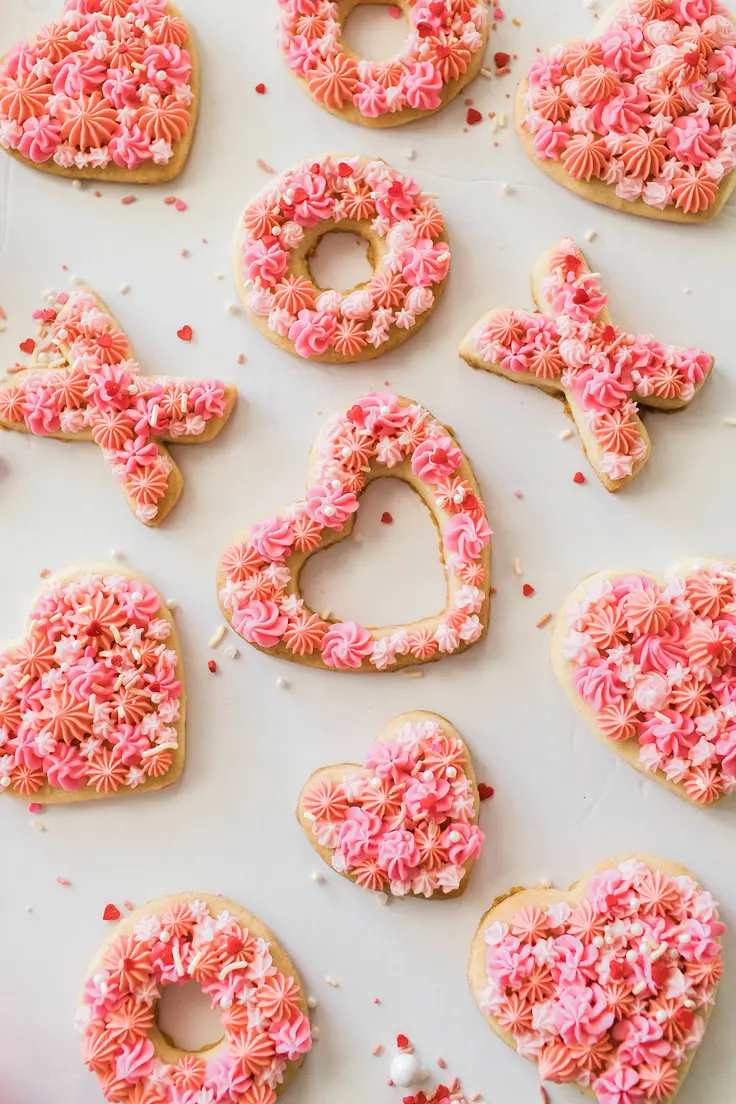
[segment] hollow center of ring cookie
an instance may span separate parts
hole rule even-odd
[[[410,30],[406,9],[394,0],[346,0],[340,6],[343,30],[343,47],[353,58],[374,61],[385,61],[404,52],[406,37]]]
[[[367,285],[375,270],[375,259],[376,249],[372,248],[370,239],[361,233],[343,228],[338,227],[323,233],[306,258],[310,277],[318,289],[337,289],[345,294]]]
[[[211,1050],[222,1041],[224,1034],[220,1010],[213,1008],[210,998],[195,980],[162,987],[156,1010],[156,1023],[159,1031],[168,1045],[182,1052],[196,1054]]]

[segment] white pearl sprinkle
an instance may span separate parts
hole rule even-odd
[[[313,1011],[317,1006],[317,1000],[312,996],[308,996],[307,1001],[308,1007]]]
[[[282,677],[278,677],[276,681],[276,685],[281,689],[288,689],[290,684]]]
[[[167,75],[165,70],[159,70],[156,74],[156,78],[161,81],[165,80]]]
[[[454,830],[450,832],[449,839],[451,843],[455,843],[460,842],[461,837],[459,832]]]
[[[171,933],[167,930],[163,930],[160,935],[160,941],[164,943],[168,943],[171,938]]]
[[[603,937],[597,935],[593,940],[593,945],[597,948],[603,947],[604,943]]]
[[[626,957],[627,961],[632,963],[636,961],[638,957],[638,953],[635,949],[631,948],[626,953]]]
[[[448,779],[453,779],[457,776],[457,771],[455,767],[449,766],[446,770],[446,775]]]
[[[131,600],[135,603],[139,603],[143,601],[143,596],[142,592],[138,591],[134,591],[131,595]]]
[[[685,999],[684,1004],[685,1008],[692,1009],[696,1007],[695,1001],[691,999]]]
[[[370,781],[371,787],[376,789],[380,788],[381,784],[381,780],[377,777],[373,777]]]
[[[655,1014],[655,1018],[657,1022],[661,1024],[665,1022],[667,1018],[667,1014],[663,1009],[659,1009]]]
[[[350,446],[344,446],[341,450],[341,454],[345,459],[351,455],[352,450]]]
[[[328,504],[324,507],[323,512],[326,517],[333,517],[335,513],[335,509],[332,505]]]
[[[339,983],[337,979],[329,975],[328,974],[325,978],[326,983],[332,987],[335,988],[339,987]]]
[[[432,781],[433,775],[431,770],[425,770],[421,776],[423,781],[428,782]]]
[[[638,937],[643,934],[643,926],[638,922],[636,922],[631,925],[630,931],[633,936]]]
[[[691,942],[691,935],[687,932],[682,932],[678,937],[678,943],[685,945]]]
[[[453,502],[458,505],[462,503],[465,497],[464,492],[458,490],[453,497]]]
[[[311,881],[315,884],[322,884],[326,881],[324,877],[319,871],[313,871],[310,875]]]
[[[390,408],[387,404],[380,407],[380,412],[381,416],[385,417],[390,414]]]

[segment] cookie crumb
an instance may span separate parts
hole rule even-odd
[[[208,642],[208,647],[212,649],[216,648],[222,641],[226,634],[226,628],[224,625],[220,625],[216,630]]]
[[[82,188],[82,181],[78,179],[74,179],[72,182],[72,187],[76,190],[81,190]]]
[[[550,612],[547,612],[535,623],[537,628],[541,628],[547,625],[554,615]]]
[[[240,313],[240,307],[236,303],[232,302],[226,302],[226,308],[227,312],[232,315],[236,315]]]
[[[312,1039],[317,1040],[320,1036],[320,1030],[318,1026],[311,1026],[311,1033]]]
[[[482,67],[480,71],[480,75],[481,75],[487,79],[492,79],[493,75],[491,69],[487,67]]]
[[[43,568],[39,573],[39,577],[43,579],[47,578],[51,573],[49,568]]]
[[[31,827],[38,832],[43,833],[46,831],[45,826],[41,824],[38,820],[33,820],[29,822],[30,827]]]
[[[513,194],[513,189],[509,183],[505,182],[501,186],[501,190],[502,194],[507,195]],[[502,125],[499,119],[499,126]]]
[[[329,985],[334,988],[339,988],[339,981],[335,978],[330,975],[325,975],[325,982]]]
[[[355,530],[352,535],[355,542],[361,544],[364,540],[364,536],[362,532]]]

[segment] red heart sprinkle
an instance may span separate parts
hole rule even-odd
[[[31,802],[28,806],[28,812],[32,814],[37,814],[42,811],[43,807],[40,803],[36,802]]]
[[[183,325],[177,332],[177,336],[182,340],[187,342],[191,341],[193,336],[193,332],[192,327],[188,325]]]
[[[611,342],[615,339],[616,335],[615,326],[608,324],[602,328],[601,335],[600,335],[603,340],[607,342]]]
[[[226,945],[228,954],[233,955],[240,953],[243,947],[243,940],[238,936],[233,934],[228,937]]]
[[[105,906],[102,917],[104,921],[118,921],[121,917],[121,912],[115,905],[110,903]]]
[[[344,178],[353,175],[353,167],[349,164],[345,162],[339,162],[337,166],[337,171],[339,176]]]
[[[667,982],[670,971],[668,967],[663,963],[654,963],[651,971],[653,980],[658,987],[662,986]]]
[[[583,288],[579,288],[574,292],[573,301],[576,305],[586,305],[589,301],[590,297],[587,291]]]
[[[527,583],[522,586],[522,593],[525,597],[529,597],[535,593],[535,588],[530,584]]]
[[[500,69],[507,67],[511,59],[510,54],[506,52],[496,52],[494,55],[494,61],[496,68]]]
[[[384,524],[390,524],[393,522],[393,518],[391,514],[387,511],[382,513],[380,521]]]
[[[675,1015],[675,1020],[682,1029],[686,1031],[692,1027],[695,1019],[695,1014],[691,1009],[685,1008],[680,1008]]]
[[[112,345],[112,339],[110,333],[102,333],[96,336],[96,341],[99,347],[104,348],[110,348]]]
[[[430,5],[430,13],[437,18],[445,14],[446,8],[444,0],[434,0]]]
[[[425,21],[422,21],[417,24],[417,31],[420,37],[427,37],[433,34],[433,28],[431,24]]]
[[[363,409],[360,405],[356,404],[348,409],[347,416],[353,423],[362,424],[364,419],[364,413]]]
[[[693,50],[684,55],[683,59],[688,66],[695,67],[699,65],[700,59],[700,54],[698,50]]]
[[[402,185],[399,180],[394,180],[386,192],[390,197],[398,199],[402,198],[404,194]]]
[[[574,474],[573,478],[573,482],[580,485],[585,483],[586,479],[583,473],[578,471]]]
[[[494,795],[494,788],[484,782],[480,782],[477,787],[480,800],[484,801],[490,798]]]
[[[435,464],[443,464],[447,462],[447,454],[445,449],[441,448],[436,448],[431,455],[431,462]]]
[[[255,92],[261,95],[265,94],[266,90],[266,85],[261,82],[255,86]]]
[[[402,1098],[402,1104],[415,1104],[415,1099],[413,1096],[409,1095]],[[391,1084],[391,1082],[388,1083]]]
[[[469,107],[466,116],[466,121],[468,125],[474,125],[482,121],[483,116],[480,111],[473,107]]]
[[[305,190],[301,187],[297,187],[294,191],[293,196],[293,203],[295,204],[302,203],[307,198],[307,194]]]
[[[427,1098],[425,1092],[421,1090],[415,1095],[415,1104],[426,1104]]]
[[[33,353],[36,344],[34,338],[28,338],[21,342],[19,346],[20,350],[24,353],[29,354]]]
[[[314,162],[310,167],[310,171],[313,173],[318,173],[321,171],[321,167],[318,162]]]
[[[397,1048],[401,1049],[405,1048],[409,1046],[409,1040],[407,1036],[401,1033],[396,1036],[396,1042]]]
[[[576,272],[580,266],[581,262],[580,258],[573,254],[568,254],[563,261],[563,266],[567,272]]]

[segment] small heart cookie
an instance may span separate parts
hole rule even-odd
[[[316,770],[301,791],[296,814],[311,844],[324,861],[345,877],[368,890],[441,898],[458,896],[465,890],[473,862],[479,857],[485,835],[477,825],[480,801],[470,753],[454,727],[444,718],[431,712],[415,711],[399,715],[385,726],[370,749],[364,764],[341,764]]]
[[[0,789],[47,805],[106,798],[114,793],[144,792],[169,786],[181,776],[184,760],[185,695],[180,647],[172,615],[154,588],[135,573],[115,565],[90,565],[67,568],[50,577],[32,607],[25,637],[0,653]]]
[[[491,537],[480,492],[469,463],[450,431],[418,404],[387,391],[369,393],[327,422],[310,454],[307,497],[249,527],[227,547],[220,562],[216,584],[223,615],[237,633],[258,649],[291,661],[331,670],[383,671],[426,662],[466,650],[485,635],[489,618]],[[299,576],[304,563],[316,552],[351,535],[362,489],[382,476],[401,479],[419,494],[429,509],[440,535],[440,554],[448,586],[444,612],[410,624],[370,628],[317,615],[307,607],[300,593]]]
[[[516,125],[526,154],[554,180],[586,199],[637,215],[682,222],[705,222],[719,213],[736,185],[736,26],[721,0],[618,0],[601,19],[597,37],[558,46],[535,60],[517,95]]]
[[[613,324],[598,273],[592,273],[583,253],[571,238],[563,238],[556,246],[544,253],[531,272],[532,295],[540,311],[494,309],[482,317],[465,337],[458,352],[471,367],[486,370],[562,398],[577,427],[583,448],[598,478],[608,492],[616,492],[632,480],[647,463],[651,450],[650,440],[638,410],[638,404],[671,412],[689,404],[711,374],[713,358],[698,348],[681,348],[661,343],[648,334],[634,335]]]
[[[255,917],[239,905],[220,896],[182,893],[155,900],[130,913],[111,931],[88,969],[75,1022],[81,1035],[84,1063],[97,1075],[105,1099],[124,1104],[252,1104],[273,1104],[293,1081],[313,1041],[307,1001],[297,970],[272,933]],[[223,1039],[197,1051],[183,1051],[158,1027],[157,1006],[164,987],[196,981],[222,1015]]]
[[[678,565],[663,582],[645,573],[620,571],[595,574],[579,585],[565,601],[554,626],[551,646],[553,667],[570,700],[596,734],[637,769],[696,804],[710,804],[736,789],[736,562],[694,558]]]
[[[217,436],[232,412],[237,396],[235,386],[216,380],[144,376],[134,358],[128,338],[100,298],[90,289],[82,286],[69,295],[60,293],[49,307],[33,314],[38,321],[40,340],[20,344],[33,354],[30,368],[0,382],[0,428],[66,440],[94,441],[100,448],[136,517],[146,525],[158,526],[176,504],[183,488],[183,476],[168,452],[167,444],[202,444]]]
[[[196,50],[192,30],[175,7],[164,0],[66,0],[61,19],[44,27],[32,43],[18,43],[0,61],[0,145],[18,160],[42,171],[65,177],[147,184],[171,180],[182,170],[191,146],[198,112],[199,76]]]
[[[705,1031],[723,969],[720,939],[726,927],[719,920],[716,901],[678,864],[641,854],[600,862],[567,892],[538,886],[530,889],[516,887],[497,900],[483,917],[471,946],[468,975],[474,998],[492,1030],[520,1055],[537,1062],[540,1080],[572,1084],[602,1104],[671,1104],[686,1076]]]

